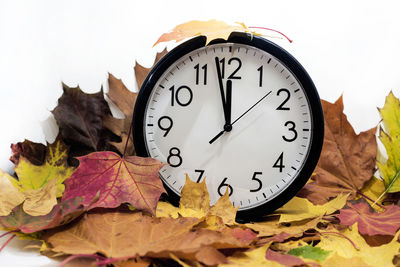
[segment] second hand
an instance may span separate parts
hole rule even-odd
[[[224,128],[228,128],[232,129],[232,126],[240,119],[251,110],[258,104],[268,96],[273,91],[270,91],[248,109],[234,121],[230,124],[229,125],[225,125],[223,130],[220,132],[213,138],[209,141],[209,144],[211,144],[215,141],[226,131],[228,131]]]

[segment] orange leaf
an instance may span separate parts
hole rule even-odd
[[[242,23],[238,23],[237,25],[230,25],[222,21],[215,20],[203,21],[199,21],[190,21],[179,25],[175,27],[172,31],[168,33],[164,33],[157,41],[153,46],[153,47],[159,43],[164,42],[173,41],[178,42],[187,38],[203,35],[207,37],[207,43],[212,40],[218,38],[227,39],[228,37],[233,31],[250,32],[246,26]]]
[[[330,103],[326,101],[322,101],[325,120],[325,134],[323,147],[317,167],[315,171],[317,174],[311,177],[312,182],[309,183],[300,191],[299,196],[306,198],[315,204],[324,204],[331,198],[336,196],[341,193],[346,194],[350,194],[350,199],[355,197],[357,191],[362,189],[365,184],[372,178],[375,168],[375,159],[377,152],[377,146],[375,134],[377,128],[373,128],[357,135],[343,112],[343,100],[341,96],[334,104]]]

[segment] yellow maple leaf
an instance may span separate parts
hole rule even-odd
[[[279,223],[291,222],[295,221],[299,221],[307,219],[311,219],[331,214],[336,211],[342,208],[346,203],[348,195],[339,194],[337,197],[326,203],[322,205],[315,205],[306,199],[302,198],[295,197],[288,202],[284,206],[277,210],[277,212],[280,216]]]
[[[336,232],[339,234],[324,234],[322,231],[321,240],[316,246],[326,250],[331,250],[336,252],[340,257],[348,258],[359,257],[365,262],[373,266],[393,266],[392,260],[400,248],[400,244],[397,240],[399,235],[399,231],[395,236],[390,243],[375,247],[370,246],[359,233],[357,223],[356,223],[342,232]],[[346,237],[354,243],[356,247],[349,241],[342,236]]]
[[[386,192],[396,192],[400,191],[400,179],[398,179],[400,175],[400,161],[398,160],[400,157],[400,101],[390,92],[386,99],[385,103],[383,108],[379,109],[380,114],[382,118],[382,122],[384,127],[384,131],[381,127],[379,139],[385,147],[388,158],[386,162],[382,160],[377,161],[377,165],[379,168],[383,178],[385,182]]]
[[[207,37],[207,43],[214,39],[221,38],[226,40],[232,32],[236,31],[245,32],[249,32],[256,35],[261,35],[252,31],[251,31],[246,27],[244,23],[236,23],[236,25],[230,25],[222,21],[214,20],[202,21],[195,20],[184,23],[176,26],[171,32],[162,34],[153,47],[162,42],[172,41],[178,42],[183,40],[187,38],[203,35]]]
[[[53,144],[48,145],[48,149],[46,155],[46,159],[44,164],[40,166],[34,165],[21,155],[19,163],[15,168],[15,172],[17,173],[19,180],[12,181],[15,187],[17,187],[22,193],[31,190],[35,190],[45,186],[50,180],[55,179],[56,181],[57,189],[56,196],[61,197],[65,188],[63,181],[71,175],[74,169],[67,165],[67,159],[68,157],[67,148],[60,140],[56,140]]]

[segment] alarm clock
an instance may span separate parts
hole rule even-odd
[[[171,202],[177,206],[187,175],[195,182],[199,183],[205,180],[212,205],[228,190],[231,203],[238,208],[237,219],[247,221],[254,220],[277,209],[294,197],[309,179],[318,161],[323,143],[324,131],[323,113],[319,96],[315,86],[310,77],[297,60],[281,47],[266,39],[246,33],[233,32],[227,40],[217,39],[206,44],[206,37],[200,36],[184,42],[165,55],[152,69],[143,83],[137,98],[134,110],[133,127],[134,144],[138,156],[154,158],[167,164],[158,172]]]

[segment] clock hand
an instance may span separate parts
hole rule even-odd
[[[251,110],[258,104],[268,96],[273,91],[270,91],[265,95],[248,109],[242,114],[234,121],[230,124],[227,124],[223,127],[225,128],[209,141],[210,145],[211,144],[217,140],[225,131],[229,131],[231,130],[233,125],[246,114]]]
[[[217,57],[215,57],[215,59],[217,74],[218,80],[220,92],[222,103],[224,113],[225,123],[227,124],[228,119],[228,115],[227,112],[225,96],[223,84],[222,75],[220,67],[219,58]]]
[[[226,119],[225,125],[230,125],[231,123],[231,115],[232,97],[232,81],[228,79],[227,81],[226,88],[226,112],[227,114],[225,119]]]
[[[231,125],[235,124],[239,119],[240,119],[252,109],[263,100],[270,94],[273,92],[271,91],[270,91],[254,104],[247,110],[234,121]]]

